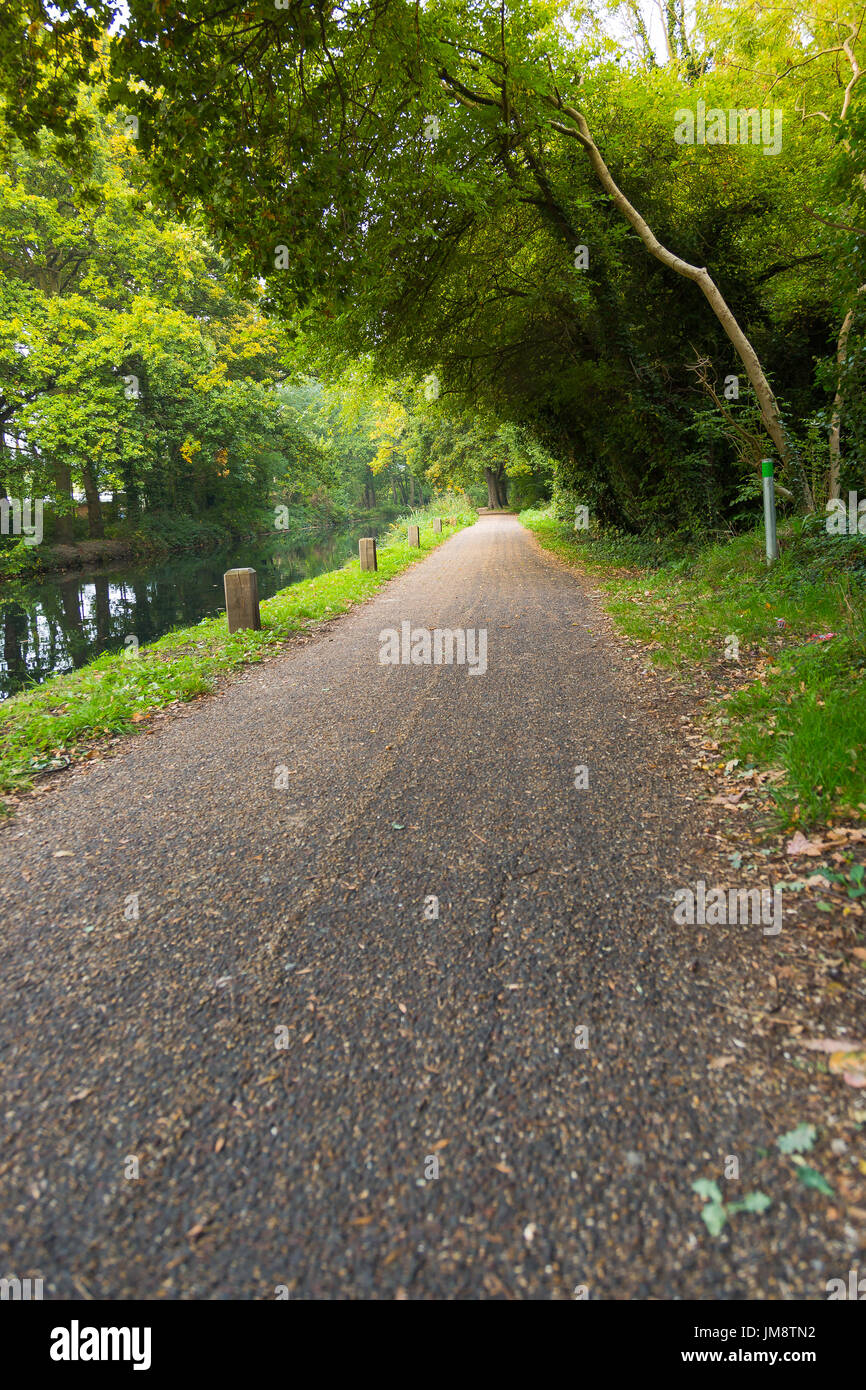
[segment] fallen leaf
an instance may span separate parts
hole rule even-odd
[[[795,857],[801,855],[817,856],[821,854],[822,850],[820,845],[807,839],[799,829],[786,846],[786,854]]]
[[[804,1185],[814,1189],[827,1196],[835,1196],[834,1189],[818,1171],[806,1165],[797,1168],[797,1175]]]
[[[784,1154],[800,1154],[808,1151],[813,1147],[817,1134],[816,1126],[804,1123],[777,1138],[776,1144],[780,1152]]]
[[[837,1075],[842,1075],[844,1081],[850,1086],[857,1088],[866,1087],[866,1050],[850,1051],[845,1050],[833,1053],[830,1058],[828,1066],[831,1073]]]

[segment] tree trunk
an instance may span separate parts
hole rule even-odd
[[[83,483],[87,503],[88,515],[88,529],[90,537],[94,539],[102,539],[104,535],[104,525],[99,491],[93,471],[92,465],[88,464],[82,471]]]
[[[22,643],[22,632],[26,635],[26,612],[17,604],[10,603],[5,605],[3,618],[4,630],[3,655],[9,676],[16,681],[24,680],[26,674],[26,663]]]
[[[847,355],[847,345],[856,306],[852,305],[846,314],[838,336],[836,357],[838,374],[836,390],[832,407],[828,444],[829,444],[830,464],[828,478],[828,499],[838,499],[840,495],[841,455],[841,415],[844,399],[842,385],[842,376]],[[862,285],[856,292],[858,296],[866,290],[866,285]]]
[[[489,467],[485,467],[485,476],[488,492],[488,507],[491,509],[499,509],[500,505],[499,494],[496,473]]]
[[[63,509],[71,504],[72,491],[71,472],[69,465],[52,458],[50,464],[57,504],[56,517],[54,532],[58,542],[64,544],[72,544],[74,540],[73,522],[71,512]]]
[[[496,474],[496,481],[499,504],[502,508],[508,508],[508,479],[505,470],[504,465],[501,465]]]
[[[96,628],[98,641],[101,644],[107,641],[109,635],[111,623],[111,614],[108,576],[100,576],[94,580]]]
[[[814,499],[801,465],[794,459],[785,435],[777,402],[755,351],[706,268],[692,265],[664,247],[641,216],[618,187],[592,137],[585,117],[574,108],[553,103],[576,123],[577,130],[558,121],[551,122],[554,129],[579,141],[585,148],[597,177],[617,208],[634,229],[650,253],[664,265],[698,284],[743,364],[756,395],[765,429],[775,447],[782,462],[793,470],[807,510],[814,510]]]
[[[375,477],[368,465],[365,465],[364,486],[364,491],[365,505],[369,508],[374,507],[376,503]]]

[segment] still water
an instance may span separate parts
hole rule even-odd
[[[263,599],[292,583],[338,567],[358,549],[359,536],[378,534],[368,521],[353,529],[319,535],[302,541],[276,538],[238,543],[229,549],[172,558],[149,564],[130,562],[48,578],[41,582],[15,586],[14,596],[0,587],[0,700],[53,674],[84,665],[106,650],[123,650],[125,637],[134,633],[142,645],[173,629],[224,612],[223,572],[232,567],[251,566],[257,570],[259,594]]]

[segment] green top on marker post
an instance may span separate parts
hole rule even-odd
[[[762,477],[766,477],[773,478],[773,459],[763,459],[761,462]]]

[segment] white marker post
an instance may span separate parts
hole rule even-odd
[[[768,566],[772,565],[779,557],[776,527],[775,490],[772,459],[762,459],[762,475],[766,552],[766,562]]]

